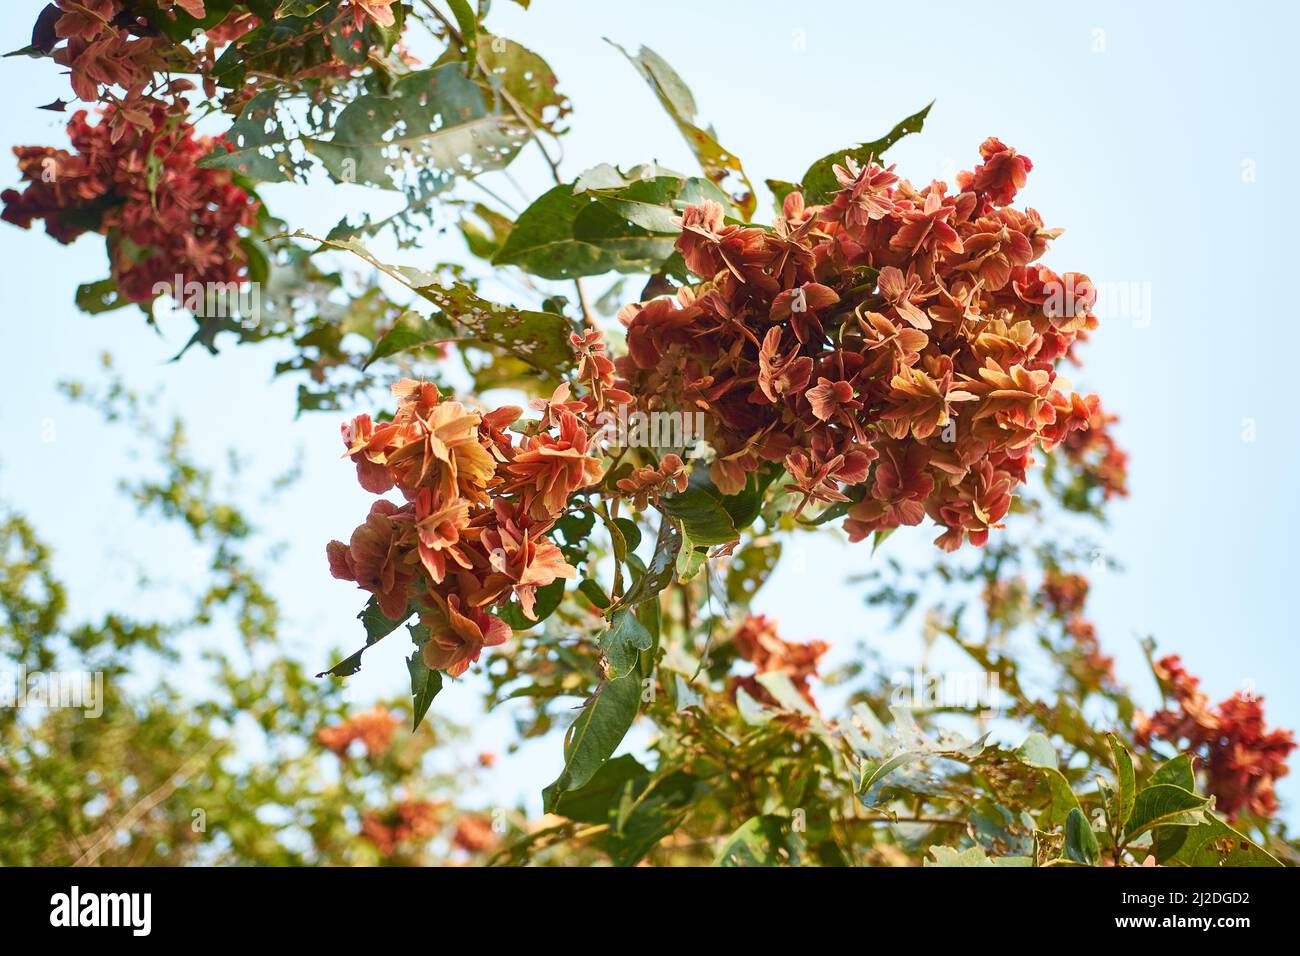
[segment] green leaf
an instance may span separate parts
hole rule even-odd
[[[78,308],[88,314],[99,314],[115,310],[131,304],[129,300],[122,296],[115,280],[110,277],[92,283],[79,285],[75,294],[75,301]]]
[[[533,125],[557,135],[564,132],[559,124],[572,110],[568,97],[557,89],[558,81],[550,65],[539,55],[514,41],[498,36],[491,36],[480,30],[478,61],[489,91],[489,97],[495,101],[502,91],[522,110]]]
[[[1149,780],[1149,784],[1171,784],[1191,792],[1196,790],[1193,758],[1187,754],[1179,754],[1156,769]]]
[[[479,26],[477,17],[474,10],[466,0],[447,0],[458,25],[466,58],[469,63],[476,63],[478,56],[478,38]]]
[[[564,747],[565,765],[556,780],[543,791],[543,810],[552,813],[561,794],[584,787],[618,746],[637,715],[641,694],[641,676],[637,670],[620,678],[602,681],[568,730]]]
[[[1057,753],[1047,737],[1041,733],[1035,732],[1029,735],[1016,751],[1016,756],[1022,763],[1035,768],[1058,770],[1059,766]]]
[[[653,642],[652,636],[629,608],[615,611],[610,625],[598,639],[598,645],[607,657],[610,678],[622,678],[638,666],[640,652],[650,649]]]
[[[1125,827],[1125,841],[1129,842],[1150,828],[1165,826],[1193,826],[1204,823],[1207,819],[1203,811],[1210,800],[1171,784],[1158,784],[1147,787],[1136,795],[1132,812]]]
[[[234,5],[234,0],[206,0],[204,7],[204,16],[199,18],[192,17],[178,5],[169,4],[165,12],[157,0],[135,0],[130,6],[131,14],[144,18],[149,24],[174,41],[178,42],[190,39],[196,30],[205,30],[222,22],[228,15]]]
[[[446,283],[416,270],[400,269],[417,294],[438,307],[444,320],[457,328],[463,339],[506,351],[551,378],[558,377],[573,364],[573,353],[569,343],[572,325],[564,315],[522,309],[484,299],[463,282]]]
[[[1116,773],[1116,781],[1115,802],[1111,811],[1111,818],[1121,827],[1127,822],[1133,810],[1136,795],[1135,774],[1131,755],[1114,734],[1107,733],[1107,739],[1112,755],[1112,760]]]
[[[761,815],[749,819],[724,842],[713,862],[714,866],[725,867],[799,865],[805,848],[803,841],[792,829],[792,821],[783,817],[772,815]]]
[[[1076,807],[1071,809],[1066,819],[1064,848],[1067,858],[1077,863],[1093,866],[1098,862],[1100,851],[1098,842],[1085,815],[1080,808]]]
[[[660,522],[655,549],[649,566],[637,579],[635,583],[614,607],[620,608],[632,607],[655,598],[672,581],[678,555],[682,545],[682,534],[673,521],[666,516]]]
[[[1253,866],[1274,867],[1283,865],[1280,861],[1208,810],[1204,814],[1206,822],[1190,827],[1163,827],[1154,831],[1152,851],[1158,862],[1163,866],[1223,867]]]
[[[329,669],[316,675],[320,677],[328,675],[340,677],[346,677],[356,673],[360,669],[362,656],[367,649],[394,631],[406,621],[417,611],[418,607],[414,601],[409,605],[406,614],[398,619],[392,619],[385,616],[379,606],[377,599],[372,596],[357,617],[362,623],[367,636],[365,645],[352,654]]]
[[[883,739],[868,742],[872,756],[861,764],[860,800],[867,806],[876,806],[884,794],[887,778],[900,768],[914,762],[935,759],[945,759],[968,763],[983,752],[987,734],[973,741],[954,733],[941,731],[933,738],[922,732],[911,713],[904,706],[891,707],[894,724],[893,732]],[[879,737],[884,730],[865,707],[860,713],[871,718],[877,726],[871,727],[870,722],[863,724]],[[765,682],[766,674],[759,679],[771,691],[772,687]],[[882,762],[878,757],[891,754]]]
[[[376,361],[403,352],[426,347],[442,342],[455,341],[461,338],[456,329],[437,317],[426,317],[413,310],[406,310],[396,320],[393,326],[376,344],[362,367],[367,368]]]
[[[906,135],[920,131],[933,103],[898,123],[889,133],[877,140],[834,152],[813,163],[801,179],[805,200],[810,204],[824,203],[840,188],[833,171],[834,165],[844,163],[846,154],[864,166],[872,160],[878,160],[885,151]]]
[[[923,867],[1025,867],[1033,865],[1033,859],[1023,856],[989,857],[983,847],[976,845],[960,851],[948,846],[936,845],[928,848],[935,861],[923,860]]]
[[[320,159],[336,182],[350,182],[406,191],[416,197],[429,197],[449,187],[457,177],[470,177],[507,166],[527,140],[528,131],[516,117],[489,112],[481,87],[465,75],[460,63],[448,63],[401,76],[389,91],[364,93],[347,105],[336,119],[331,140],[303,136],[302,143]]]
[[[484,299],[465,283],[407,267],[389,266],[378,259],[356,238],[321,239],[299,230],[291,237],[317,242],[321,249],[332,248],[352,253],[401,283],[438,308],[438,323],[456,330],[458,340],[501,349],[520,361],[544,373],[548,379],[558,379],[572,365],[574,356],[569,344],[571,323],[563,315],[525,310]],[[400,347],[422,347],[421,335],[442,332],[440,327],[422,326],[408,319],[392,346],[395,352]]]
[[[799,191],[801,187],[799,183],[792,183],[787,181],[772,179],[768,179],[764,181],[773,194],[775,201],[775,207],[778,212],[783,212],[783,206],[785,198],[792,192]]]
[[[681,231],[669,221],[688,204],[725,197],[705,180],[657,175],[649,179],[625,178],[615,170],[612,174],[553,187],[523,211],[492,262],[499,265],[513,265],[540,277],[559,280],[611,272],[652,274],[663,271],[675,252],[674,245]]]
[[[566,579],[558,578],[550,584],[538,588],[535,594],[534,612],[537,619],[529,619],[517,603],[509,603],[497,609],[493,612],[515,631],[524,631],[536,626],[548,618],[562,603],[565,592]]]
[[[617,808],[620,798],[629,784],[641,784],[641,790],[649,780],[650,772],[631,755],[623,755],[605,762],[584,786],[558,796],[553,812],[579,822],[594,824],[606,823],[611,813]]]
[[[224,137],[227,145],[220,145],[197,162],[200,167],[230,169],[255,182],[271,182],[292,180],[305,171],[301,165],[294,162],[287,147],[290,137],[286,135],[284,120],[279,111],[277,91],[268,89],[258,93],[249,101]]]
[[[423,661],[421,650],[418,646],[415,651],[407,661],[407,665],[411,680],[413,719],[413,731],[417,729],[426,715],[432,701],[441,689],[443,677],[441,671],[429,669]]]
[[[701,469],[693,473],[686,491],[677,494],[661,496],[659,506],[661,511],[678,519],[681,523],[683,532],[694,545],[712,546],[729,543],[739,538],[736,526],[724,503],[723,496],[709,480],[706,472]]]
[[[604,610],[610,607],[612,602],[598,582],[591,579],[583,579],[578,585],[578,590],[599,609]]]
[[[746,221],[752,217],[756,203],[754,191],[738,157],[721,147],[712,132],[702,129],[698,124],[695,101],[687,85],[665,60],[648,47],[642,46],[635,57],[618,44],[608,41],[626,56],[650,86],[690,146],[708,179],[730,193],[731,200]]]
[[[1070,812],[1080,808],[1079,801],[1068,780],[1059,769],[1057,754],[1047,737],[1036,732],[1030,734],[1014,753],[1015,758],[1025,765],[1035,769],[1047,787],[1049,802],[1045,810],[1047,824],[1054,827],[1065,823]]]

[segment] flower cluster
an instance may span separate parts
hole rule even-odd
[[[1098,402],[1057,388],[1056,365],[1097,321],[1091,310],[1096,295],[1085,276],[1055,273],[1036,263],[1060,230],[1047,228],[1036,211],[1010,206],[1032,163],[993,137],[981,145],[982,164],[959,176],[956,192],[937,180],[920,189],[875,163],[834,167],[841,188],[825,206],[808,206],[797,191],[788,195],[774,230],[729,223],[720,204],[709,202],[684,210],[677,250],[703,283],[623,309],[629,353],[617,363],[623,386],[648,408],[700,409],[706,413],[706,437],[716,453],[709,475],[726,495],[740,491],[751,473],[781,463],[801,510],[815,501],[847,509],[846,529],[854,540],[930,517],[944,529],[936,544],[953,551],[965,541],[981,546],[1007,512],[1037,448],[1050,449],[1094,421]]]
[[[1061,450],[1083,478],[1087,486],[1101,488],[1104,500],[1127,496],[1127,471],[1128,455],[1119,447],[1109,429],[1118,419],[1116,415],[1105,413],[1099,404],[1094,406],[1087,428],[1072,431],[1063,441]]]
[[[452,842],[454,846],[470,854],[480,853],[492,849],[496,844],[498,839],[490,818],[479,814],[463,814],[458,818],[452,838]]]
[[[1076,573],[1067,573],[1050,566],[1046,571],[1039,593],[1039,601],[1053,617],[1063,623],[1065,634],[1073,645],[1068,663],[1070,670],[1081,684],[1090,689],[1115,688],[1114,658],[1102,652],[1095,625],[1083,615],[1090,587],[1087,577]]]
[[[782,639],[777,632],[777,624],[766,616],[747,614],[729,638],[740,657],[754,665],[757,674],[777,672],[786,674],[795,688],[814,708],[816,704],[808,682],[817,675],[818,661],[830,647],[825,642],[791,643]],[[737,691],[742,689],[756,701],[772,706],[780,706],[769,691],[758,682],[755,676],[732,678],[731,693],[734,699]]]
[[[440,804],[425,800],[403,800],[383,812],[371,811],[364,813],[361,820],[361,836],[374,845],[383,857],[392,857],[402,843],[415,843],[432,837],[439,829],[438,811]]]
[[[596,335],[590,334],[572,337],[586,396],[573,400],[569,385],[561,385],[549,399],[532,403],[542,416],[511,432],[523,410],[513,405],[482,413],[441,395],[435,385],[406,379],[393,386],[399,405],[391,420],[379,423],[362,414],[342,427],[346,453],[355,463],[360,485],[376,495],[396,489],[406,501],[400,505],[380,497],[348,542],[330,541],[326,551],[332,574],[374,594],[384,615],[397,620],[416,610],[430,634],[421,651],[427,666],[460,676],[485,648],[503,643],[511,633],[509,626],[487,609],[515,600],[523,615],[534,620],[537,589],[577,574],[547,535],[567,506],[571,495],[603,477],[596,439],[606,400],[626,398],[612,388],[613,369]]]
[[[50,236],[66,244],[89,230],[109,237],[112,274],[122,294],[132,302],[148,302],[157,297],[155,285],[173,286],[177,276],[202,283],[241,282],[245,277],[248,259],[241,246],[241,232],[255,225],[258,206],[243,189],[233,184],[230,171],[198,167],[197,160],[211,151],[215,141],[194,135],[194,128],[161,105],[153,105],[145,130],[133,124],[115,125],[111,120],[121,107],[107,107],[100,121],[92,125],[85,110],[75,114],[67,127],[73,152],[47,147],[18,147],[14,149],[26,187],[21,193],[12,189],[2,192],[3,219],[26,229],[40,218]]]
[[[1292,731],[1266,728],[1261,698],[1239,692],[1212,708],[1206,695],[1199,690],[1199,679],[1187,673],[1178,656],[1168,656],[1156,662],[1154,670],[1164,692],[1173,697],[1177,708],[1162,709],[1149,717],[1139,714],[1136,739],[1140,746],[1148,746],[1155,739],[1165,740],[1184,750],[1196,752],[1203,760],[1207,791],[1216,797],[1216,807],[1231,819],[1245,812],[1267,818],[1278,810],[1274,788],[1276,779],[1287,774],[1286,758],[1296,745]]]
[[[352,716],[337,726],[321,728],[317,733],[317,741],[341,759],[346,757],[350,745],[355,741],[361,741],[367,755],[373,758],[385,753],[390,747],[400,722],[387,708],[376,706]]]

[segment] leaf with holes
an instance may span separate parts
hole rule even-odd
[[[847,155],[862,165],[880,158],[885,151],[905,136],[920,131],[932,106],[932,102],[921,110],[898,123],[889,133],[879,139],[834,152],[814,162],[802,177],[802,188],[806,201],[812,205],[827,202],[833,193],[840,188],[835,176],[833,166],[843,164]]]
[[[349,182],[403,190],[414,196],[427,197],[448,188],[458,177],[470,177],[507,166],[526,142],[528,131],[516,117],[491,112],[478,85],[455,62],[403,75],[387,93],[371,92],[355,98],[337,117],[330,140],[304,137],[303,144],[320,159],[336,182]]]

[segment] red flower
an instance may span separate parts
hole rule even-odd
[[[1163,739],[1184,750],[1193,751],[1203,759],[1206,791],[1216,796],[1216,808],[1232,819],[1246,812],[1266,818],[1276,813],[1275,780],[1287,773],[1286,759],[1296,745],[1292,731],[1270,730],[1265,725],[1261,698],[1238,693],[1211,710],[1206,696],[1198,690],[1199,680],[1186,672],[1178,656],[1167,656],[1154,663],[1154,670],[1163,691],[1173,696],[1178,709],[1162,709],[1150,717],[1138,714],[1136,741],[1141,746],[1149,746],[1153,739]]]
[[[995,204],[1001,206],[1009,205],[1013,201],[1018,190],[1024,187],[1028,173],[1034,167],[1029,158],[1008,147],[995,137],[989,137],[980,146],[980,153],[985,162],[976,166],[973,172],[960,172],[957,178],[960,187],[982,196],[986,196]]]
[[[809,686],[810,679],[816,677],[818,661],[830,647],[823,641],[814,641],[802,644],[786,642],[777,633],[776,623],[765,616],[747,614],[730,637],[742,658],[754,664],[758,674],[777,672],[786,674],[796,689],[812,706],[817,707]],[[742,686],[751,697],[770,706],[778,706],[777,702],[765,688],[752,678],[735,678],[732,682],[732,696]]]

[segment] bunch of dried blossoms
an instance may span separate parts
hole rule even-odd
[[[41,218],[50,236],[67,244],[88,230],[110,237],[110,268],[120,291],[131,302],[148,302],[157,297],[156,285],[173,286],[180,275],[184,282],[238,283],[246,278],[247,258],[241,246],[241,232],[255,225],[258,204],[233,183],[230,171],[198,167],[197,160],[211,151],[216,141],[194,135],[194,128],[161,104],[151,105],[147,130],[132,124],[115,127],[110,119],[117,107],[108,107],[98,123],[91,124],[85,111],[76,112],[67,128],[74,152],[46,147],[15,147],[23,179],[29,183],[23,192],[5,190],[3,219],[25,228]]]
[[[184,95],[196,87],[173,74],[198,75],[210,100],[218,94],[211,73],[219,51],[261,23],[253,14],[236,8],[191,47],[169,40],[121,0],[55,0],[37,24],[35,44],[69,69],[73,93],[84,102],[98,103],[99,120],[92,126],[85,111],[76,112],[67,127],[73,150],[31,146],[15,148],[25,188],[1,193],[4,219],[25,229],[42,218],[50,235],[64,244],[89,231],[109,236],[111,274],[125,300],[144,304],[158,297],[157,287],[192,283],[239,283],[248,279],[241,232],[255,225],[257,205],[227,171],[200,167],[197,160],[225,145],[222,140],[195,136]],[[360,38],[365,23],[393,26],[392,0],[355,0],[320,30],[296,37],[294,43],[316,47],[295,81],[313,77],[345,78],[357,70],[337,58],[330,35]],[[239,90],[229,93],[223,106],[236,114],[258,91],[264,78],[254,75]],[[204,0],[160,0],[162,14],[180,11],[199,19],[206,15]]]
[[[443,804],[425,800],[402,800],[383,811],[367,811],[361,817],[361,836],[376,847],[382,857],[392,857],[402,844],[417,844],[432,837],[440,828],[439,812]]]
[[[321,728],[317,733],[317,741],[341,759],[346,758],[351,744],[359,740],[370,758],[379,757],[390,748],[400,721],[388,708],[378,705],[365,711],[359,712],[336,726]]]
[[[731,682],[730,691],[733,699],[741,689],[758,702],[777,708],[781,705],[757,679],[757,675],[769,673],[784,673],[802,697],[815,708],[816,704],[811,691],[810,680],[817,677],[818,662],[830,647],[825,642],[817,640],[806,643],[790,643],[779,636],[776,622],[763,615],[746,614],[730,637],[739,656],[755,666],[756,676],[734,677]]]
[[[577,574],[547,535],[575,492],[598,481],[603,474],[597,441],[609,403],[626,403],[630,398],[613,387],[613,368],[596,333],[572,337],[585,396],[574,399],[567,384],[532,405],[542,416],[511,432],[523,409],[511,405],[483,413],[443,396],[434,385],[407,379],[393,386],[399,405],[391,421],[375,422],[365,414],[342,427],[346,453],[356,464],[359,484],[376,495],[396,489],[405,500],[400,506],[383,497],[375,502],[366,521],[353,532],[349,542],[330,541],[326,552],[332,573],[374,594],[383,613],[395,620],[417,610],[430,635],[422,651],[427,666],[457,676],[478,659],[483,648],[504,643],[512,629],[488,609],[516,600],[523,615],[535,620],[536,589]]]
[[[1095,325],[1093,290],[1085,275],[1057,274],[1036,263],[1059,230],[1046,228],[1037,212],[1010,206],[1032,163],[993,137],[979,148],[984,162],[959,176],[956,192],[937,180],[920,189],[877,164],[835,166],[840,189],[826,206],[807,206],[799,193],[789,194],[773,231],[727,222],[720,204],[687,207],[677,248],[702,283],[622,310],[629,353],[618,361],[620,384],[647,409],[704,410],[707,438],[716,453],[709,475],[723,494],[738,493],[753,472],[781,464],[801,510],[816,501],[847,510],[846,528],[853,540],[930,517],[944,530],[935,543],[950,551],[967,541],[981,546],[1006,514],[1037,448],[1048,450],[1095,420],[1098,399],[1063,392],[1056,366]]]
[[[1080,683],[1089,689],[1111,689],[1115,688],[1114,658],[1102,652],[1094,624],[1083,615],[1090,587],[1088,579],[1081,574],[1064,572],[1054,567],[1048,567],[1039,594],[1040,601],[1052,616],[1063,623],[1064,634],[1073,642],[1073,653],[1067,662],[1071,671]]]
[[[1199,756],[1206,776],[1206,791],[1216,796],[1216,806],[1231,819],[1245,812],[1268,818],[1276,812],[1275,780],[1287,773],[1286,759],[1296,745],[1292,731],[1266,728],[1261,698],[1240,691],[1213,708],[1199,686],[1199,679],[1187,673],[1178,656],[1168,656],[1155,662],[1154,669],[1162,691],[1173,697],[1176,707],[1163,709],[1150,716],[1138,714],[1136,741],[1141,746],[1148,746],[1158,738]]]

